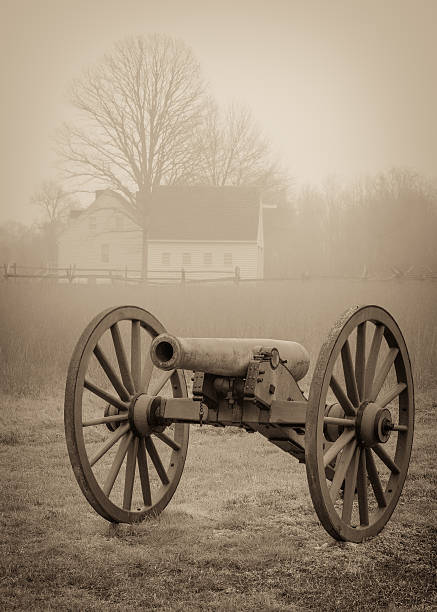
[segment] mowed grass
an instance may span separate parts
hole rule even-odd
[[[75,482],[66,451],[62,419],[62,396],[40,399],[3,397],[0,401],[1,536],[0,541],[0,608],[4,610],[238,610],[435,610],[436,494],[437,455],[435,440],[435,414],[437,407],[437,391],[418,394],[416,432],[411,467],[402,497],[386,528],[377,538],[359,545],[338,543],[331,539],[318,523],[308,491],[304,466],[257,435],[231,430],[192,427],[186,467],[173,500],[159,517],[134,526],[110,524],[93,512]]]

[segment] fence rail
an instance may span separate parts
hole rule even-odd
[[[404,280],[437,281],[437,272],[427,266],[411,266],[405,270],[401,270],[393,266],[389,268],[389,272],[383,275],[370,273],[366,266],[361,274],[351,275],[316,274],[305,271],[297,275],[285,277],[251,278],[242,278],[240,269],[237,265],[233,270],[189,270],[182,268],[174,268],[166,270],[149,270],[147,278],[142,277],[140,270],[125,268],[77,268],[73,266],[66,267],[36,266],[20,266],[15,263],[3,264],[3,280],[8,281],[22,279],[29,281],[42,282],[50,281],[59,283],[90,284],[119,283],[132,284],[136,283],[159,284],[212,283],[231,282],[235,283],[246,282],[256,282],[326,280],[377,281]]]
[[[76,266],[61,267],[45,266],[20,266],[15,263],[3,264],[3,272],[2,276],[4,280],[12,280],[23,279],[43,282],[50,281],[69,283],[81,283],[86,282],[90,284],[101,283],[114,283],[118,282],[131,283],[188,283],[232,281],[240,282],[240,269],[237,265],[234,269],[204,270],[198,270],[179,268],[170,268],[166,270],[149,269],[147,278],[143,277],[140,270],[125,268],[76,268]]]

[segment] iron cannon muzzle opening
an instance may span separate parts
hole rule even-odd
[[[166,370],[169,370],[180,367],[179,363],[181,359],[182,349],[179,339],[168,334],[161,334],[154,339],[150,348],[150,354],[152,361],[156,367]]]
[[[167,362],[171,360],[174,354],[174,350],[172,344],[166,341],[161,341],[156,345],[155,349],[155,353],[158,359],[163,362]]]

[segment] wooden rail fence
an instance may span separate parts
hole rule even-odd
[[[46,282],[50,281],[59,283],[90,284],[118,283],[131,284],[139,283],[158,284],[210,283],[231,282],[235,283],[246,282],[264,282],[294,280],[308,281],[313,280],[351,280],[372,281],[407,280],[430,281],[437,281],[437,272],[427,266],[411,266],[406,270],[401,270],[393,266],[389,268],[389,272],[385,274],[376,274],[370,273],[366,266],[361,274],[353,275],[314,274],[305,271],[294,276],[282,277],[270,277],[261,279],[253,278],[242,278],[240,269],[237,265],[233,270],[189,270],[182,268],[174,268],[166,270],[149,270],[147,278],[142,277],[140,270],[133,270],[126,267],[109,269],[103,268],[77,268],[73,265],[63,268],[47,266],[34,267],[28,266],[20,266],[15,263],[3,264],[3,273],[0,279],[11,281],[22,279],[38,282]]]
[[[233,270],[196,270],[180,268],[173,268],[166,270],[149,270],[147,278],[142,277],[141,271],[127,268],[78,268],[74,265],[66,267],[37,266],[20,266],[15,263],[3,264],[3,280],[10,280],[24,279],[32,281],[51,281],[63,283],[86,283],[91,284],[102,283],[115,283],[119,282],[130,283],[171,283],[214,282],[231,281],[240,282],[240,269],[237,265]]]

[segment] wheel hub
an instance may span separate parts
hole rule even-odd
[[[149,396],[146,394],[140,394],[132,399],[129,409],[128,416],[132,431],[136,435],[140,437],[148,436],[152,433],[159,433],[163,432],[166,426],[158,422],[157,414],[157,410],[160,406],[161,402],[161,398],[158,396]]]
[[[358,409],[356,423],[357,438],[362,445],[366,447],[372,447],[378,444],[387,442],[390,436],[393,426],[391,414],[387,408],[383,408],[376,403],[370,402],[363,402]]]

